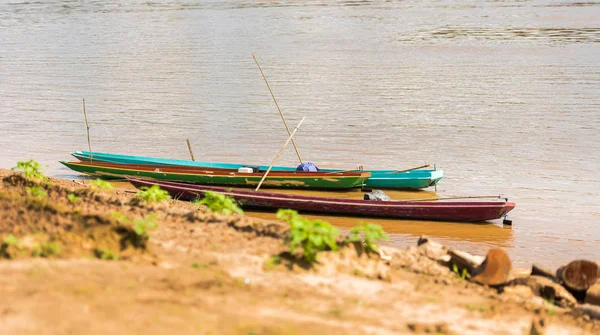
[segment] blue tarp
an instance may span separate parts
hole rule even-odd
[[[300,164],[296,169],[296,171],[315,172],[319,171],[319,168],[311,162],[307,162]]]

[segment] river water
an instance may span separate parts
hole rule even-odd
[[[88,148],[81,104],[85,97],[93,150],[188,159],[186,139],[190,139],[197,159],[268,164],[288,137],[251,53],[256,53],[291,128],[304,116],[308,117],[296,137],[302,158],[323,166],[403,169],[434,162],[446,175],[437,188],[438,196],[502,194],[518,204],[509,217],[515,223],[512,228],[498,224],[468,224],[378,220],[391,235],[393,246],[412,245],[421,233],[483,255],[490,246],[505,247],[519,266],[536,261],[551,267],[579,257],[598,258],[600,248],[600,2],[542,1],[237,1],[3,1],[0,6],[0,167],[11,168],[17,161],[34,158],[47,166],[48,175],[70,178],[77,176],[57,162],[70,159],[69,152]],[[280,159],[281,165],[298,163],[291,146]],[[360,220],[340,217],[328,220],[348,228]]]

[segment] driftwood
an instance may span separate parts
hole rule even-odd
[[[448,252],[451,257],[450,263],[456,265],[458,271],[462,272],[462,269],[466,269],[469,275],[472,275],[474,271],[484,260],[484,258],[480,256],[476,256],[469,254],[469,253],[451,249]]]
[[[569,289],[577,292],[581,292],[585,291],[593,285],[598,279],[600,269],[597,263],[585,260],[576,260],[561,268],[557,272],[557,276],[560,282],[561,282]]]
[[[600,281],[598,282],[597,282],[593,285],[587,290],[585,299],[585,303],[600,306]]]
[[[507,253],[500,249],[490,249],[487,254],[485,260],[476,268],[472,271],[473,281],[481,284],[493,286],[501,285],[507,283],[512,266],[510,259]]]
[[[600,306],[596,306],[588,304],[581,304],[576,307],[576,311],[577,310],[582,313],[589,316],[594,319],[600,320]]]
[[[576,305],[577,301],[574,296],[561,285],[545,277],[532,275],[532,276],[525,278],[515,278],[506,284],[511,286],[516,285],[522,285],[529,286],[535,294],[548,300],[553,301],[558,305],[564,307],[570,307]]]
[[[550,279],[554,281],[557,281],[556,275],[556,271],[554,272],[551,271],[545,267],[535,264],[533,264],[532,267],[531,271],[531,275],[535,275],[545,277]]]
[[[421,236],[418,241],[417,248],[421,254],[446,266],[447,266],[450,260],[450,256],[448,254],[448,249],[443,245],[439,243],[433,241],[427,237]]]

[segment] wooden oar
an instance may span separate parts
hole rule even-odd
[[[273,99],[281,117],[283,121],[287,131],[290,136],[292,135],[285,119],[278,104],[274,95],[271,89],[267,79],[263,72],[257,59],[254,53],[252,53],[252,55],[257,65],[266,84]],[[299,160],[302,165],[303,162],[301,158],[297,147],[292,137],[292,143],[294,147]]]
[[[85,106],[85,99],[83,99],[83,109],[86,126],[87,132],[87,136],[89,152],[90,162],[92,162],[92,154],[90,137],[89,126],[88,122],[87,117]]]
[[[415,170],[425,168],[430,166],[430,164],[427,164],[420,166],[403,170],[400,170],[388,172],[388,174],[397,173],[401,173]]]
[[[279,158],[285,148],[293,138],[293,137],[305,119],[305,117],[303,117],[299,124],[296,126],[285,143],[272,161],[272,162],[260,181],[255,191],[258,191],[260,187],[278,158]]]

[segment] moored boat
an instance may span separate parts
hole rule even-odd
[[[241,190],[189,184],[149,180],[134,178],[127,178],[137,188],[156,185],[167,191],[175,198],[183,200],[190,200],[201,198],[208,191],[220,193],[232,197],[244,207],[275,210],[280,208],[297,210],[303,212],[397,218],[418,220],[459,221],[476,222],[497,219],[503,216],[515,207],[515,203],[506,201],[383,201],[347,199],[281,194],[272,192]]]
[[[61,161],[62,164],[75,171],[98,177],[109,178],[143,177],[158,180],[194,183],[209,185],[221,185],[247,187],[256,187],[266,173],[262,172],[245,172],[232,169],[223,169],[203,167],[194,167],[120,164],[99,162],[67,162]],[[262,187],[285,188],[337,189],[345,189],[363,186],[365,181],[371,174],[364,172],[318,172],[284,171],[271,171],[264,180]]]
[[[362,171],[372,173],[365,183],[365,187],[395,189],[421,189],[436,185],[442,179],[444,174],[442,170],[421,169],[407,171],[389,170],[366,170]],[[207,162],[184,160],[180,160],[142,156],[114,154],[93,151],[92,154],[92,161],[104,162],[122,164],[155,165],[217,168],[238,169],[244,166],[249,166],[243,164],[216,162]],[[90,161],[90,151],[76,151],[71,153],[76,158],[82,161]],[[296,167],[282,166],[273,166],[271,171],[296,171]],[[340,170],[330,169],[320,169],[319,172],[335,172]],[[259,170],[266,171],[269,166],[258,165]]]

